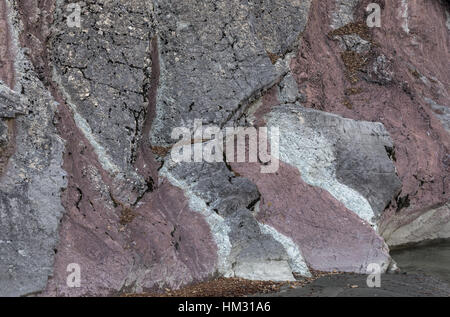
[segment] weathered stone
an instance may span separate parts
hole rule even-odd
[[[409,246],[420,243],[425,243],[443,239],[450,239],[450,203],[445,204],[445,205],[425,211],[421,211],[419,210],[413,213],[402,213],[393,217],[383,232],[383,236],[390,247],[395,248]]]
[[[398,194],[401,184],[396,174],[393,162],[389,159],[386,148],[392,149],[393,145],[388,133],[381,123],[359,122],[334,115],[293,105],[286,104],[273,108],[271,113],[266,116],[269,127],[280,127],[280,159],[285,162],[297,167],[306,183],[326,189],[337,199],[367,222],[375,224],[374,216],[378,216],[386,207],[389,202]]]
[[[294,103],[298,101],[304,101],[304,97],[300,94],[298,89],[298,85],[292,74],[287,74],[280,83],[279,86],[280,86],[279,99],[282,103]]]
[[[279,77],[262,44],[254,32],[251,22],[252,13],[246,1],[216,1],[200,2],[192,0],[184,1],[159,1],[155,2],[155,13],[158,23],[160,43],[161,76],[156,107],[156,116],[152,125],[151,136],[152,144],[156,146],[168,146],[175,142],[171,138],[171,132],[174,127],[185,126],[193,126],[193,119],[202,119],[204,124],[225,125],[241,107],[245,106],[267,88],[274,84]]]
[[[272,228],[292,241],[300,250],[302,257],[309,268],[322,271],[339,271],[356,272],[366,274],[369,263],[379,263],[385,270],[391,261],[388,252],[388,248],[381,237],[365,222],[353,212],[349,210],[326,191],[317,187],[309,185],[303,180],[303,176],[296,167],[280,162],[280,167],[278,173],[266,174],[260,174],[260,163],[232,164],[233,170],[248,178],[256,184],[261,195],[257,216],[258,221]]]
[[[60,198],[61,192],[67,185],[65,172],[61,169],[64,144],[53,125],[53,118],[56,107],[56,103],[35,74],[31,65],[19,50],[16,62],[18,70],[17,85],[29,102],[28,106],[29,114],[16,117],[15,122],[14,144],[15,149],[3,174],[0,183],[0,296],[16,296],[30,294],[40,291],[46,287],[48,277],[53,274],[53,263],[58,236],[58,225],[64,211]],[[7,97],[1,100],[7,100],[7,105],[1,107],[13,110],[6,115],[15,115],[23,106],[19,101],[18,95],[9,91]],[[13,34],[16,35],[18,25],[15,24]]]
[[[447,131],[450,132],[450,107],[446,106],[440,105],[433,101],[432,99],[425,97],[425,101],[430,105],[436,116],[437,117],[439,118],[442,123],[442,124]]]
[[[290,266],[288,256],[286,251],[280,243],[267,234],[262,234],[261,230],[256,220],[249,210],[240,209],[225,221],[230,228],[230,241],[232,246],[230,255],[230,259],[235,276],[253,280],[271,280],[278,281],[295,280],[292,274],[293,270]]]
[[[380,84],[385,85],[393,81],[393,76],[392,63],[387,59],[385,55],[381,55],[376,57],[372,63],[367,66],[367,75],[364,77],[370,82],[376,83]]]
[[[122,222],[121,214],[111,207],[105,208],[105,202],[97,192],[88,186],[83,188],[83,199],[79,202],[80,210],[72,206],[64,220],[61,229],[61,241],[58,246],[58,251],[55,264],[55,273],[43,295],[50,296],[68,296],[109,295],[124,292],[141,292],[155,290],[165,287],[175,288],[197,281],[213,277],[217,269],[217,249],[208,227],[201,215],[190,209],[181,191],[167,183],[160,185],[159,190],[145,197],[136,209],[132,211],[135,215],[134,219],[128,223]],[[81,288],[71,288],[66,285],[67,267],[69,263],[77,263],[81,266]],[[84,180],[77,177],[79,184]],[[89,208],[91,198],[93,206]]]
[[[14,65],[15,55],[14,48],[12,44],[13,40],[11,36],[11,31],[9,21],[9,8],[7,4],[6,0],[2,0],[0,3],[0,80],[8,86],[14,88],[15,82],[15,74]]]
[[[400,1],[388,5],[382,0],[382,28],[365,28],[366,7],[370,0],[279,0],[185,1],[167,0],[89,0],[77,2],[81,7],[81,28],[68,26],[68,3],[60,0],[25,1],[0,0],[0,295],[38,295],[65,296],[114,295],[126,292],[160,291],[223,275],[266,280],[294,280],[294,273],[308,276],[309,270],[365,272],[369,263],[380,263],[385,271],[391,261],[387,245],[374,228],[393,246],[448,238],[449,165],[448,92],[449,73],[445,67],[448,59],[448,6],[441,1],[422,2]],[[192,127],[195,120],[222,127],[238,125],[280,127],[280,170],[271,174],[261,173],[261,163],[174,163],[168,155],[175,141],[171,134],[175,126]],[[81,265],[81,288],[71,288],[66,284],[67,266],[73,262]]]
[[[351,34],[347,35],[343,35],[338,37],[341,41],[342,48],[345,50],[350,50],[355,52],[359,54],[363,53],[367,53],[370,50],[371,44],[367,41],[363,39],[357,34]]]
[[[0,82],[0,118],[6,118],[10,119],[14,118],[19,114],[27,114],[27,106],[22,97],[17,93],[10,89]]]
[[[151,71],[151,65],[149,48],[153,30],[147,1],[117,1],[87,1],[82,4],[81,9],[83,14],[81,28],[69,27],[66,20],[66,4],[62,2],[56,4],[56,19],[53,25],[55,29],[51,38],[51,56],[54,66],[53,79],[58,85],[74,114],[76,124],[91,144],[105,170],[115,177],[116,187],[113,191],[115,198],[127,204],[133,204],[147,189],[147,184],[141,176],[135,173],[133,165],[136,159],[137,149],[147,112],[147,88]]]
[[[289,256],[293,252],[288,252],[283,244],[276,240],[271,234],[263,233],[257,221],[248,208],[252,207],[259,198],[259,194],[254,184],[242,177],[238,177],[231,172],[224,163],[178,163],[168,160],[161,171],[161,175],[169,178],[173,184],[185,190],[185,195],[191,200],[193,208],[212,219],[209,221],[211,230],[216,237],[216,241],[219,245],[220,271],[227,276],[234,276],[251,279],[274,280],[293,280],[292,272],[302,265],[291,266],[292,260]],[[308,274],[307,267],[303,265],[302,272],[297,273]],[[270,271],[275,267],[279,267],[278,271]],[[221,226],[217,226],[217,222],[221,223]]]
[[[331,26],[333,29],[337,29],[346,25],[354,21],[354,11],[360,0],[334,0],[335,9],[332,16],[331,22]]]
[[[450,136],[443,126],[444,108],[436,113],[422,97],[430,98],[439,105],[448,106],[450,99],[444,83],[450,82],[450,74],[445,67],[449,59],[449,42],[441,39],[448,39],[445,11],[448,6],[443,2],[436,1],[427,3],[410,1],[390,3],[379,1],[382,11],[382,28],[364,28],[367,16],[366,8],[371,0],[349,1],[329,1],[312,2],[309,19],[299,52],[291,64],[292,71],[299,85],[299,90],[307,96],[306,107],[334,113],[346,118],[382,123],[391,136],[395,149],[389,150],[402,185],[402,191],[383,213],[378,224],[380,232],[398,212],[413,213],[418,210],[422,212],[446,203],[449,199],[449,148]],[[342,59],[336,57],[342,54],[343,49],[334,38],[323,36],[340,27],[354,30],[360,37],[373,43],[368,53],[362,57],[367,64],[359,65],[354,77],[349,78],[349,72]],[[405,20],[408,21],[409,34],[402,30]],[[276,105],[280,102],[270,100],[270,104]],[[346,10],[346,3],[351,6],[351,10]],[[402,3],[408,6],[406,14]],[[428,16],[422,15],[425,10]],[[268,107],[263,103],[262,108]]]
[[[286,0],[249,0],[249,3],[252,15],[252,21],[259,39],[261,39],[267,52],[280,57],[293,50],[297,44],[300,35],[303,31],[306,25],[308,18],[308,12],[311,4],[311,0],[296,0],[292,1]]]

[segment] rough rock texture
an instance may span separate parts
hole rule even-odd
[[[274,84],[278,78],[276,71],[257,36],[252,30],[249,23],[250,7],[245,2],[234,0],[230,2],[225,0],[202,2],[191,0],[187,1],[155,1],[155,14],[159,23],[161,49],[160,54],[161,76],[156,105],[156,115],[151,132],[152,146],[167,146],[173,143],[171,132],[174,127],[193,125],[193,119],[200,118],[203,122],[222,126],[233,117],[236,111],[265,88]]]
[[[421,243],[426,243],[435,240],[447,239],[450,238],[450,208],[449,203],[445,204],[445,205],[430,209],[426,211],[420,210],[410,213],[406,216],[402,215],[398,217],[394,217],[386,227],[384,234],[386,241],[392,248],[399,247],[404,247],[410,245]]]
[[[14,66],[16,73],[14,77],[17,82],[10,82],[10,89],[17,87],[17,91],[22,92],[20,97],[2,86],[0,114],[8,129],[8,144],[14,149],[12,154],[8,153],[7,160],[3,162],[0,186],[0,279],[1,283],[0,295],[23,295],[42,291],[46,286],[48,277],[53,273],[53,263],[58,236],[58,228],[64,209],[61,203],[61,192],[67,185],[66,172],[62,169],[63,160],[64,142],[58,135],[53,120],[56,107],[56,103],[35,72],[32,65],[15,46],[18,36],[11,28],[10,40],[5,43],[9,46],[5,51],[17,51]],[[2,11],[2,17],[8,17],[8,21],[17,21],[14,13]],[[7,10],[6,4],[2,1],[2,10]],[[1,78],[7,82],[11,75]]]
[[[7,5],[5,1],[0,1],[0,13],[1,11],[0,21],[0,77],[3,82],[9,87],[13,87],[15,83],[15,75],[14,64],[15,54],[14,49],[12,44],[13,40],[9,23],[8,22],[8,9]]]
[[[396,246],[449,237],[449,91],[450,5],[443,1],[376,1],[382,7],[381,28],[368,28],[365,23],[368,0],[205,0],[134,0],[36,1],[0,0],[0,295],[29,295],[74,296],[145,292],[155,292],[221,276],[263,280],[292,281],[298,275],[310,276],[310,270],[365,272],[369,263],[381,263],[385,271],[391,262],[388,245]],[[237,163],[225,153],[226,162],[175,163],[170,154],[177,139],[171,138],[174,127],[193,129],[195,120],[222,128],[236,126],[280,128],[279,144],[270,137],[275,173],[262,173],[266,162]],[[82,286],[73,288],[67,284],[67,266],[72,263],[80,264]],[[81,6],[80,27],[68,25],[69,3]],[[192,137],[193,147],[212,143]]]
[[[263,198],[259,204],[257,218],[263,223],[271,226],[284,235],[292,239],[299,248],[308,266],[316,270],[329,271],[335,270],[366,273],[367,263],[389,264],[390,260],[387,247],[384,242],[367,223],[346,208],[342,203],[338,202],[325,190],[312,186],[304,182],[298,170],[292,166],[281,163],[277,174],[257,174],[260,169],[259,164],[240,165],[232,166],[236,171],[249,178],[256,183]]]
[[[443,1],[419,2],[396,2],[378,1],[382,8],[381,28],[369,28],[365,27],[366,5],[372,1],[353,1],[352,10],[338,1],[314,2],[297,57],[290,64],[298,82],[300,91],[307,96],[306,106],[338,114],[351,119],[382,122],[392,138],[395,148],[391,151],[402,186],[400,195],[383,214],[379,228],[381,234],[396,212],[407,218],[409,214],[420,210],[424,212],[437,205],[446,203],[449,199],[449,135],[445,128],[445,114],[450,102],[448,89],[450,80],[448,68],[450,37],[446,23],[446,14],[449,10],[448,2]],[[359,53],[342,47],[340,38],[346,35],[356,35],[371,43],[369,52]],[[323,17],[330,14],[338,17],[334,22],[324,23]],[[431,100],[445,109],[436,109]]]
[[[225,163],[193,163],[179,164],[169,161],[165,165],[161,173],[171,181],[173,185],[183,188],[190,199],[193,208],[203,213],[209,222],[217,244],[221,246],[219,250],[219,272],[227,276],[235,276],[250,279],[293,280],[292,272],[303,274],[308,274],[308,269],[304,264],[299,253],[293,258],[287,249],[268,232],[260,227],[250,209],[259,199],[259,194],[256,186],[247,179],[235,176],[227,167]]]
[[[147,104],[147,88],[152,67],[149,52],[152,33],[151,20],[144,1],[133,1],[129,2],[113,1],[100,2],[88,1],[81,9],[90,13],[84,17],[81,29],[67,27],[65,5],[56,5],[55,20],[52,26],[54,30],[50,41],[53,78],[66,102],[72,108],[76,125],[91,144],[103,168],[114,177],[115,186],[113,195],[124,203],[133,204],[148,188],[143,177],[135,173],[133,165],[136,161],[138,142],[146,118]],[[130,191],[134,195],[126,196],[124,192]]]
[[[423,99],[430,105],[432,110],[434,111],[436,116],[441,120],[442,124],[446,130],[450,132],[450,110],[448,106],[439,105],[431,99],[426,97]]]
[[[393,148],[393,143],[383,125],[379,123],[359,122],[342,118],[338,116],[292,105],[284,104],[273,108],[266,120],[269,127],[279,126],[281,130],[280,147],[280,160],[298,168],[304,180],[311,185],[323,188],[329,192],[349,209],[357,213],[359,217],[371,223],[375,222],[373,218],[381,213],[400,189],[401,185],[387,151]]]
[[[0,113],[2,118],[7,119],[14,119],[17,115],[22,114],[26,114],[27,110],[27,106],[24,101],[19,94],[14,91],[10,89],[2,83],[0,83]]]

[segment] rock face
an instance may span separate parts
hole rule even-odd
[[[2,148],[0,194],[0,267],[1,295],[5,296],[30,294],[42,291],[46,287],[48,278],[53,272],[54,257],[57,246],[59,224],[64,212],[61,200],[61,192],[67,185],[66,172],[62,169],[63,160],[64,142],[58,134],[53,119],[57,106],[55,100],[39,79],[30,62],[26,59],[21,50],[13,45],[17,40],[17,33],[10,29],[10,40],[6,44],[10,46],[4,51],[15,52],[15,60],[11,68],[16,70],[14,83],[9,76],[10,86],[2,85],[0,91],[0,116],[2,124]],[[2,16],[7,16],[12,20],[16,18],[15,14],[2,12]],[[8,83],[8,76],[3,76],[2,80]],[[1,6],[6,9],[5,2]]]
[[[435,240],[450,239],[450,207],[448,203],[444,205],[426,210],[420,210],[410,213],[406,216],[402,215],[393,218],[386,227],[384,234],[387,242],[392,248],[408,246],[409,245],[421,243],[426,243]]]
[[[386,1],[378,1],[381,7],[381,27],[369,29],[365,24],[367,14],[365,9],[371,1],[352,1],[352,11],[340,2],[326,1],[322,6],[314,3],[310,10],[309,23],[303,37],[303,43],[296,58],[290,63],[300,87],[299,92],[307,96],[306,107],[332,112],[351,119],[382,122],[394,142],[394,149],[389,150],[402,184],[401,193],[383,213],[379,223],[379,232],[386,238],[390,231],[384,231],[394,217],[408,219],[411,213],[423,213],[449,201],[449,135],[446,129],[447,122],[445,114],[449,104],[448,84],[450,79],[447,69],[450,39],[446,22],[449,2],[433,1],[427,4],[406,1],[393,3]],[[370,44],[370,50],[358,52],[342,45],[343,36],[357,36]],[[323,21],[323,16],[337,11],[336,19],[328,24]],[[436,33],[429,31],[436,26]]]
[[[176,288],[219,276],[232,276],[257,280],[294,280],[297,275],[309,276],[312,270],[366,273],[368,264],[377,263],[386,271],[391,263],[389,248],[450,237],[449,216],[449,91],[450,6],[445,1],[409,2],[374,1],[381,6],[381,27],[369,28],[366,24],[368,1],[262,0],[231,1],[157,0],[89,0],[81,2],[0,0],[0,295],[91,296]],[[257,135],[258,146],[270,147],[270,160],[249,160],[255,148],[246,143],[247,160],[240,163],[227,145],[216,161],[196,160],[196,149],[214,145],[214,137],[232,127],[268,129],[269,136]],[[193,162],[178,162],[172,155],[180,136],[177,127],[192,132],[184,139],[186,147],[194,150]],[[80,284],[75,287],[67,281],[74,263],[80,270]]]
[[[280,127],[282,137],[280,141],[280,157],[282,161],[298,168],[303,179],[310,185],[323,188],[340,201],[350,210],[354,211],[360,218],[370,223],[375,223],[374,217],[379,215],[386,207],[392,198],[399,192],[401,185],[387,151],[393,148],[393,143],[383,125],[379,123],[361,122],[347,119],[331,114],[303,108],[293,105],[284,104],[273,108],[268,117],[267,122],[269,127],[275,126]]]

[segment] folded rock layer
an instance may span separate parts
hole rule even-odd
[[[450,8],[446,1],[403,2],[374,1],[381,6],[381,27],[370,28],[366,25],[368,0],[231,0],[138,0],[34,1],[0,0],[0,296],[102,296],[176,288],[221,276],[260,280],[291,281],[300,275],[310,276],[312,270],[366,273],[370,263],[379,264],[386,271],[392,263],[388,248],[450,237],[449,216],[449,78]],[[180,138],[179,131],[190,131],[184,148],[210,148],[217,134],[233,127],[268,129],[267,140],[260,133],[256,140],[270,149],[271,161],[250,160],[252,145],[245,145],[248,160],[239,163],[228,145],[215,161],[197,160],[194,152],[193,161],[178,162],[172,155]],[[72,281],[79,268],[79,284]],[[212,131],[207,139],[200,136]]]

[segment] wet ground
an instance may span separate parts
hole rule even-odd
[[[274,296],[291,297],[350,296],[368,296],[372,297],[381,296],[386,296],[390,297],[395,296],[450,296],[450,240],[437,244],[398,250],[390,253],[400,269],[400,273],[385,274],[381,276],[381,288],[371,288],[367,286],[367,276],[354,274],[345,274],[326,276],[322,277],[303,287],[294,289],[284,287]],[[264,296],[273,296],[273,294]]]
[[[403,274],[405,273],[397,273],[393,274],[385,274],[381,276],[381,281],[380,288],[369,288],[366,282],[367,276],[355,274],[344,274],[327,276],[320,278],[309,284],[300,288],[284,288],[279,292],[275,294],[260,295],[264,296],[289,297],[426,297],[433,296],[446,297],[450,296],[450,286],[444,282],[431,276],[413,273]]]
[[[450,241],[446,241],[438,244],[431,245],[399,250],[391,252],[392,257],[394,258],[400,268],[404,271],[431,275],[444,281],[450,284]]]
[[[313,278],[299,278],[298,282],[280,283],[269,281],[251,281],[235,278],[220,278],[188,286],[178,290],[166,290],[162,293],[130,294],[124,294],[124,296],[137,296],[152,297],[156,296],[171,297],[233,297],[248,296],[291,297],[381,297],[422,297],[435,296],[450,297],[450,241],[437,244],[406,249],[390,252],[400,268],[400,272],[381,275],[380,288],[370,288],[367,284],[368,275],[363,275],[347,273],[335,273],[313,272]]]

